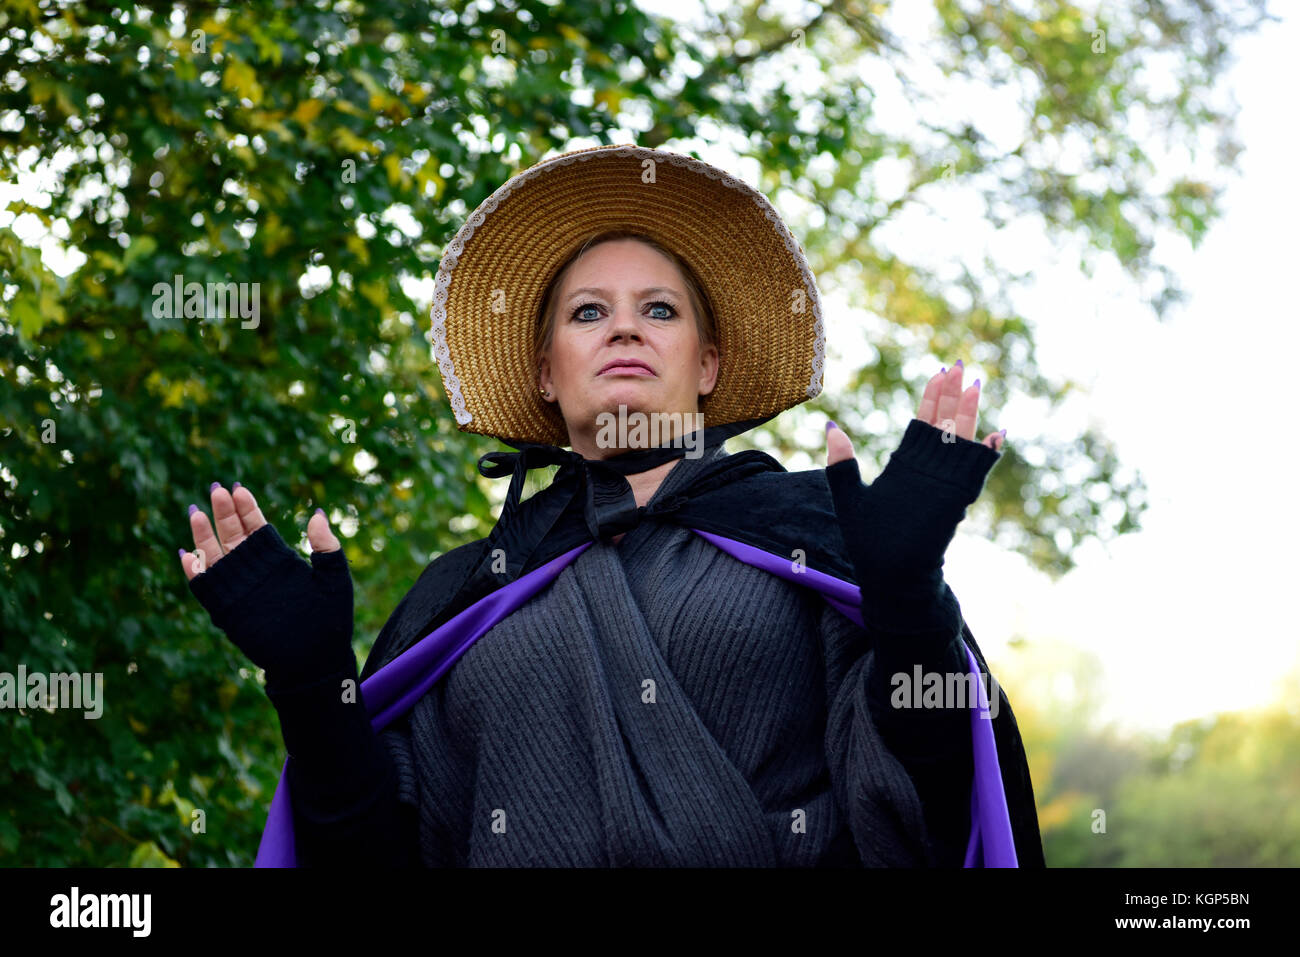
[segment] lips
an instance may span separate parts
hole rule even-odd
[[[638,360],[613,360],[601,369],[598,375],[614,374],[627,375],[654,375],[653,370],[645,363]]]

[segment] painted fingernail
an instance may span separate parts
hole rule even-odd
[[[941,373],[946,374],[947,370],[946,366],[941,369]]]
[[[980,384],[980,380],[978,377],[973,384],[973,387],[978,387]]]
[[[182,548],[178,550],[178,557],[179,557],[183,558],[185,554],[185,550],[186,549]]]
[[[210,485],[209,490],[210,492],[220,486],[220,483],[215,481]]]
[[[195,513],[198,509],[196,505],[190,504],[188,508],[188,514],[191,515]]]
[[[232,486],[232,490],[241,487],[241,483],[237,481],[235,481]]]
[[[1006,434],[1006,430],[1005,428],[1001,430],[1000,429],[1000,433],[1003,437],[1005,440]]]
[[[963,362],[960,358],[955,364],[955,366],[963,366]]]
[[[832,420],[828,419],[826,425],[826,431],[829,432],[831,428],[838,428],[837,424]]]
[[[324,514],[323,509],[318,507],[315,511],[316,514],[324,516]]]

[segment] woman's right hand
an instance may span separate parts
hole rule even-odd
[[[216,530],[203,511],[191,506],[190,520],[194,551],[180,550],[180,559],[191,591],[209,613],[211,620],[267,675],[268,689],[301,685],[345,670],[355,674],[356,663],[351,644],[353,625],[353,589],[346,557],[323,512],[319,508],[308,524],[308,539],[313,549],[310,564],[287,545],[263,515],[252,492],[240,485],[231,493],[215,482],[210,491]]]

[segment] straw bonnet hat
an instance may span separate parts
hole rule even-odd
[[[541,301],[549,281],[589,235],[614,229],[633,229],[674,251],[695,270],[715,316],[719,365],[715,388],[699,400],[705,426],[769,416],[819,395],[823,383],[824,335],[820,296],[802,248],[763,194],[721,170],[688,156],[663,150],[621,145],[577,150],[546,159],[510,178],[472,213],[443,252],[431,310],[433,350],[459,430],[517,441],[569,446],[568,432],[558,408],[540,397],[534,355]]]

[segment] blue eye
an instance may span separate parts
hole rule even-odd
[[[587,302],[576,307],[571,315],[572,320],[585,323],[596,321],[600,316],[583,317],[579,314],[585,309],[598,309],[599,305],[594,302]],[[676,308],[671,304],[665,301],[656,301],[649,304],[651,308],[661,307],[668,311],[668,315],[657,315],[650,317],[663,320],[674,318],[677,314]]]

